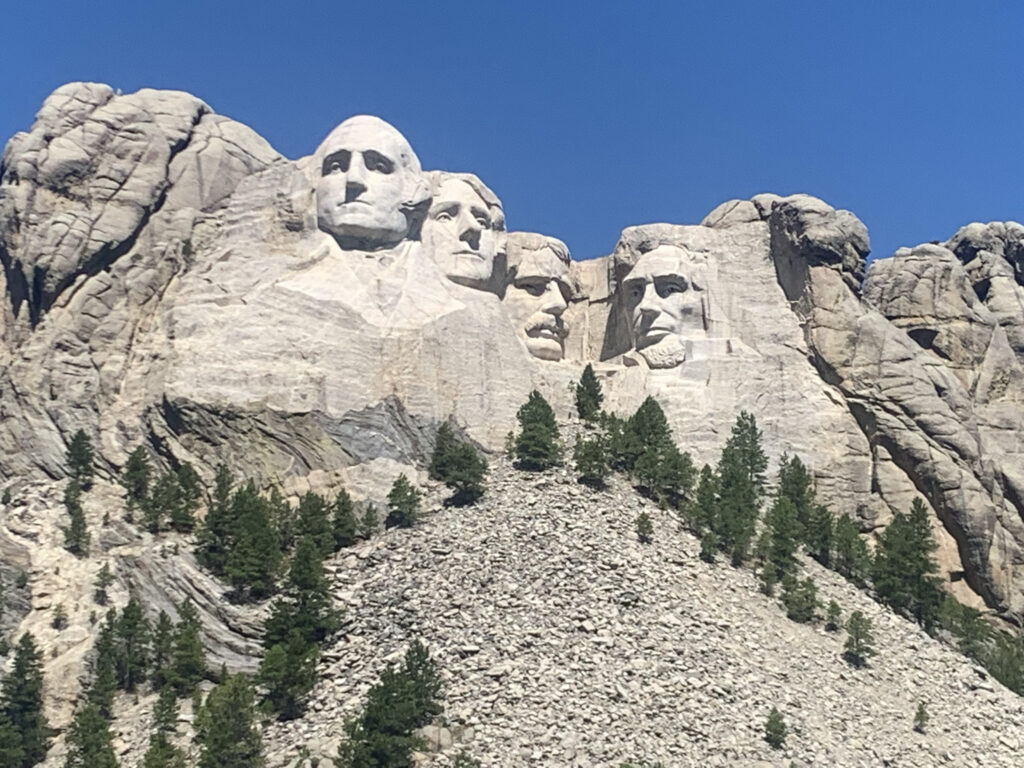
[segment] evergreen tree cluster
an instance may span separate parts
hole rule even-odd
[[[294,553],[282,593],[273,604],[264,631],[265,656],[261,663],[258,680],[264,691],[264,702],[282,721],[299,717],[304,712],[305,698],[315,683],[319,646],[338,626],[338,617],[334,609],[323,567],[324,552],[312,534],[305,531]]]
[[[453,491],[453,495],[446,501],[446,505],[465,506],[478,500],[484,494],[484,479],[488,466],[486,461],[477,448],[467,440],[457,437],[449,423],[445,422],[439,427],[436,437],[435,444],[428,470],[431,479],[443,482]]]
[[[31,634],[26,632],[16,644],[12,668],[0,685],[0,765],[12,768],[31,768],[44,759],[53,733],[43,711],[43,687],[42,654]]]
[[[340,768],[404,768],[412,765],[412,751],[424,748],[422,740],[413,734],[416,729],[428,724],[442,711],[440,700],[442,683],[436,663],[422,643],[414,641],[407,651],[399,668],[390,664],[383,670],[377,683],[369,690],[362,714],[346,723],[345,738],[340,745],[336,765]]]
[[[357,519],[355,505],[347,492],[342,489],[332,501],[313,492],[304,493],[295,509],[274,489],[267,495],[261,494],[252,480],[237,485],[228,469],[223,465],[218,468],[206,516],[198,532],[197,557],[202,565],[233,587],[232,598],[241,602],[264,600],[277,592],[279,578],[296,543],[307,537],[311,539],[320,558],[370,536],[376,527],[376,513],[368,507],[362,520]]]
[[[126,505],[131,516],[137,509],[141,514],[141,521],[150,532],[155,534],[168,529],[183,533],[191,532],[195,525],[195,515],[205,492],[201,479],[191,464],[185,463],[162,474],[154,480],[153,470],[145,449],[139,445],[130,455],[122,471],[120,480],[125,490]]]
[[[562,449],[559,437],[559,432],[554,413],[551,407],[539,391],[533,390],[529,395],[527,401],[517,410],[517,417],[520,427],[519,431],[513,438],[513,450],[519,468],[532,471],[543,471],[561,463]]]

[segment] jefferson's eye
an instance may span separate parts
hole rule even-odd
[[[449,221],[453,218],[451,214],[447,211],[443,211],[435,215],[435,220],[440,221]]]
[[[482,216],[477,216],[476,219],[477,223],[483,228],[487,229],[490,228],[490,221],[486,217]]]

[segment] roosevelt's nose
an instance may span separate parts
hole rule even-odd
[[[560,317],[567,307],[567,303],[557,282],[553,280],[547,283],[545,290],[541,298],[542,300],[541,308],[543,312]]]
[[[346,200],[353,200],[367,190],[367,170],[361,154],[353,152],[346,175]]]

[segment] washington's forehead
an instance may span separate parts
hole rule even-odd
[[[448,179],[442,183],[434,198],[434,205],[452,202],[478,205],[486,209],[487,205],[481,196],[466,182],[460,179]]]
[[[322,143],[319,150],[321,154],[327,155],[340,150],[361,151],[372,149],[397,160],[401,158],[408,164],[419,167],[419,162],[408,141],[397,129],[381,119],[369,116],[357,116],[341,123],[330,133]]]

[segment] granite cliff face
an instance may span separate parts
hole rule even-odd
[[[0,181],[0,480],[12,489],[63,476],[65,445],[77,428],[90,432],[103,471],[113,476],[140,442],[168,465],[190,460],[205,474],[223,460],[238,473],[295,489],[347,487],[357,496],[378,497],[397,473],[421,466],[438,424],[449,418],[482,447],[498,451],[530,389],[539,388],[563,415],[572,407],[568,386],[591,361],[602,378],[609,408],[624,413],[654,394],[666,410],[680,443],[698,462],[713,461],[739,410],[755,413],[772,457],[796,452],[813,468],[820,496],[871,532],[920,495],[933,508],[943,570],[958,598],[1015,615],[1024,610],[1024,426],[1021,408],[1024,349],[1024,228],[1014,223],[967,226],[946,243],[902,250],[867,267],[868,233],[857,217],[811,197],[765,195],[722,203],[698,225],[650,224],[627,228],[608,257],[576,263],[560,240],[531,233],[507,233],[501,201],[473,175],[423,171],[405,137],[375,117],[345,120],[309,158],[287,161],[255,133],[184,93],[146,90],[123,96],[104,86],[77,82],[48,97],[31,129],[7,142]]]

